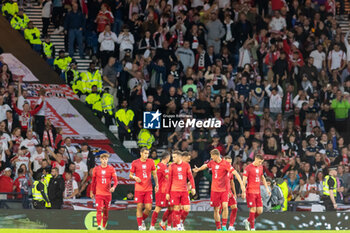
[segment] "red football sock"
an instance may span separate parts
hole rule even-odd
[[[221,229],[221,223],[219,222],[215,222],[216,226],[216,229]]]
[[[97,225],[100,226],[101,226],[102,214],[102,210],[98,209],[97,210],[96,218],[97,222]]]
[[[137,222],[138,226],[142,226],[142,224],[143,218],[141,217],[137,217]]]
[[[174,213],[174,211],[168,211],[171,213],[169,213],[167,226],[171,227],[172,225]]]
[[[151,224],[151,226],[155,226],[156,222],[157,222],[158,214],[158,213],[154,211],[152,215]]]
[[[180,213],[181,215],[181,211],[174,211],[173,218],[173,226],[176,227],[180,224],[180,220],[181,216]]]
[[[166,210],[163,215],[162,217],[162,221],[165,222],[168,218],[170,215],[171,211],[167,210]]]
[[[222,219],[222,226],[225,226],[226,228],[227,223],[227,219]]]
[[[186,219],[189,213],[189,212],[183,210],[182,212],[181,219],[184,223]]]
[[[230,226],[234,226],[235,220],[236,220],[237,212],[238,209],[236,207],[235,209],[231,209],[230,222],[229,226],[230,224]]]
[[[105,228],[107,224],[108,218],[108,209],[104,209],[103,212],[103,228]]]
[[[255,215],[255,219],[259,216],[261,215],[256,212]]]
[[[250,222],[250,227],[251,229],[255,229],[255,213],[254,212],[250,212],[249,215],[248,221]]]
[[[143,214],[142,220],[143,218],[143,220],[147,219],[149,215],[144,213]]]

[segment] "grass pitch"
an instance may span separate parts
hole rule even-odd
[[[0,229],[0,233],[85,233],[96,232],[100,232],[102,231],[92,230],[63,230],[33,229]],[[262,231],[256,230],[259,232],[264,233],[268,233],[272,232],[277,233],[281,232],[282,233],[291,233],[300,232],[300,233],[304,232],[331,233],[335,233],[340,231],[332,230],[307,230],[301,231],[293,230],[288,230],[268,231]],[[137,233],[140,231],[132,230],[107,230],[107,232],[114,233]],[[194,232],[207,233],[213,233],[218,231],[185,231],[187,232],[196,233]],[[234,232],[241,233],[246,232],[248,231],[236,231]],[[343,230],[340,232],[350,232],[350,230]],[[165,232],[163,231],[151,231],[154,232]]]

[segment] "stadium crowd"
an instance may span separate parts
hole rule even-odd
[[[191,166],[199,166],[209,159],[209,151],[215,148],[223,155],[231,155],[234,167],[240,172],[253,160],[255,151],[263,151],[265,160],[264,165],[265,174],[272,179],[284,178],[288,186],[290,200],[319,200],[322,193],[322,182],[329,166],[337,166],[337,202],[350,203],[350,177],[349,168],[350,146],[350,127],[349,117],[350,103],[350,52],[348,37],[350,32],[343,34],[336,19],[342,19],[344,1],[329,0],[304,1],[292,0],[261,0],[257,1],[199,0],[158,1],[130,0],[74,1],[48,0],[42,1],[44,27],[42,32],[32,33],[33,27],[21,9],[13,13],[6,4],[16,4],[9,0],[3,4],[3,12],[15,29],[21,31],[34,49],[40,53],[93,111],[107,126],[118,125],[119,141],[136,140],[139,146],[151,149],[151,157],[157,161],[157,149],[175,149],[192,152]],[[10,136],[6,121],[13,113],[10,109],[14,100],[15,92],[11,85],[10,73],[3,64],[1,71],[5,111],[0,126],[4,135],[9,134],[3,142],[5,176],[10,176],[11,166],[16,177],[19,166],[18,158],[31,155],[20,175],[31,174],[52,164],[59,168],[59,174],[63,174],[64,164],[70,161],[69,170],[74,171],[82,160],[86,163],[87,157],[71,148],[69,137],[61,143],[63,147],[57,146],[55,136],[44,139],[42,129],[34,129],[42,143],[35,147],[17,141],[31,141],[33,137],[32,131],[25,124]],[[184,128],[153,130],[144,129],[142,123],[143,112],[157,110],[167,115],[175,114],[198,119],[215,118],[223,123],[220,129]],[[57,57],[47,32],[50,21],[56,27],[54,34],[65,33],[68,56],[62,50]],[[66,171],[65,178],[77,181],[78,185],[71,183],[65,186],[71,187],[70,197],[77,195],[85,188],[88,175],[86,169],[72,174]],[[90,54],[94,59],[87,71],[79,73],[73,57],[76,46],[81,57]],[[24,110],[29,116],[37,114],[41,107],[40,103],[34,110],[13,108],[21,117]],[[42,154],[43,147],[45,156],[40,164],[36,163],[35,156]],[[46,136],[55,128],[47,122]],[[203,174],[195,176],[196,189]],[[15,18],[26,23],[16,27]],[[20,95],[26,99],[24,91],[18,94],[18,103]],[[9,177],[0,181],[9,183]]]

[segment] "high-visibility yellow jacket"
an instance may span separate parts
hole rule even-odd
[[[325,177],[323,183],[323,195],[328,196],[330,196],[330,187],[328,185],[328,181],[329,179],[333,179],[334,181],[334,186],[332,188],[334,189],[332,189],[334,197],[338,196],[337,195],[337,180],[333,177],[328,175],[326,176]]]
[[[23,14],[23,17],[21,17],[16,14],[11,20],[10,22],[13,29],[14,28],[16,30],[23,30],[27,28],[27,25],[30,20],[29,19],[27,15],[25,14]]]
[[[79,73],[78,71],[72,70],[74,77],[74,81],[72,87],[73,91],[77,94],[80,92],[81,94],[85,94],[87,89],[86,90],[87,80],[88,82],[86,75],[83,74],[85,73]]]
[[[288,194],[289,192],[287,183],[285,181],[281,184],[278,184],[278,185],[281,189],[284,197],[284,201],[283,206],[284,204],[282,211],[287,211],[288,207]]]
[[[114,102],[113,96],[112,95],[108,93],[105,93],[103,94],[101,99],[103,112],[107,113],[111,116],[113,116]]]
[[[139,147],[145,147],[149,149],[151,148],[153,143],[155,140],[154,136],[152,135],[148,129],[141,129],[138,135],[138,142],[137,142]]]
[[[72,58],[68,56],[67,56],[63,58],[57,57],[56,57],[54,61],[54,65],[55,65],[64,72],[68,70],[69,66],[69,64],[72,62]]]
[[[24,30],[24,35],[26,40],[28,40],[30,44],[35,45],[33,44],[40,45],[42,43],[40,39],[40,31],[35,27],[32,29],[28,29],[28,28]]]
[[[133,110],[129,109],[120,109],[115,113],[116,125],[119,126],[123,124],[126,126],[130,127],[129,128],[128,132],[130,133],[131,132],[130,129],[132,126],[134,118],[134,114]],[[119,130],[125,130],[125,128],[121,126]]]
[[[9,16],[7,15],[13,16],[18,13],[18,6],[17,2],[8,2],[4,4],[3,3],[2,10],[3,16]]]
[[[97,91],[100,92],[102,91],[102,79],[101,74],[99,70],[94,71],[94,73],[92,73],[88,70],[89,71],[84,72],[84,76],[85,75],[88,82],[86,86],[86,91],[87,93],[91,93],[92,89],[92,86],[95,85],[97,86]]]
[[[42,43],[43,49],[42,47],[43,51],[43,52],[47,59],[48,58],[53,58],[54,56],[54,47],[52,42],[48,43],[44,42]]]
[[[99,101],[101,100],[101,98],[100,94],[96,93],[90,93],[85,99],[85,101],[87,104],[88,105],[92,108],[93,104],[94,104]]]

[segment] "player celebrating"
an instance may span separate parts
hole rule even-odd
[[[159,186],[159,190],[158,191],[155,195],[156,199],[156,206],[153,212],[152,217],[150,230],[155,230],[154,226],[155,226],[158,216],[158,215],[162,208],[168,207],[168,202],[166,199],[166,190],[168,183],[168,173],[169,173],[167,165],[168,164],[170,160],[170,156],[169,152],[165,151],[162,155],[162,157],[161,161],[157,166],[157,174]],[[171,212],[169,208],[163,215],[162,220],[159,224],[162,229],[165,230],[166,226],[165,227],[165,222],[168,218]]]
[[[249,218],[244,220],[246,230],[250,230],[255,231],[255,220],[263,211],[263,204],[260,191],[260,184],[261,179],[267,191],[269,196],[271,196],[271,193],[268,188],[267,183],[263,174],[263,168],[262,164],[264,160],[261,153],[255,154],[254,162],[246,167],[244,171],[243,177],[243,181],[244,187],[247,181],[247,194],[246,199],[248,208],[250,208]]]
[[[179,151],[173,151],[173,161],[174,163],[170,165],[169,172],[169,180],[167,190],[166,199],[171,201],[170,205],[174,206],[172,217],[173,226],[177,228],[177,230],[184,230],[180,223],[180,219],[184,222],[190,210],[190,201],[188,192],[187,187],[187,180],[189,180],[192,188],[191,191],[192,195],[195,195],[195,186],[194,181],[189,163],[183,162],[182,157],[182,153]],[[181,206],[183,207],[183,211],[181,213]]]
[[[237,172],[231,165],[231,164],[221,158],[219,150],[213,149],[210,153],[212,160],[208,163],[203,165],[199,168],[196,167],[192,170],[195,172],[199,172],[208,168],[212,169],[211,201],[211,205],[214,207],[214,218],[216,225],[216,230],[221,230],[220,211],[221,206],[222,208],[222,230],[227,231],[226,224],[227,226],[228,212],[228,205],[229,195],[227,186],[228,178],[228,174],[231,173],[236,177],[239,182],[241,186],[242,192],[242,196],[245,197],[245,188],[243,184],[242,180],[240,176]]]
[[[135,186],[135,203],[137,203],[137,209],[136,213],[138,228],[140,230],[146,230],[146,227],[144,221],[149,215],[152,208],[153,197],[152,196],[152,186],[151,175],[152,173],[155,183],[155,192],[157,193],[159,188],[157,176],[154,162],[152,159],[148,159],[149,154],[149,150],[143,146],[140,151],[140,159],[134,160],[132,163],[129,177],[136,181]],[[144,206],[144,212],[142,210]]]
[[[232,173],[229,173],[228,175],[227,188],[229,192],[229,196],[228,205],[231,209],[230,219],[229,224],[229,231],[235,231],[234,224],[236,219],[237,213],[237,208],[236,193],[234,181],[234,177]],[[228,163],[232,164],[232,158],[229,156],[224,157],[224,158]]]
[[[98,230],[104,230],[106,226],[108,219],[108,211],[112,197],[111,193],[114,192],[118,182],[115,170],[113,167],[108,165],[109,154],[105,153],[100,155],[101,165],[96,167],[93,169],[92,184],[92,189],[90,193],[90,197],[96,200],[96,207],[97,211],[96,218],[97,220]],[[101,227],[101,215],[103,211],[103,223]],[[111,188],[111,181],[113,178],[114,184]]]

